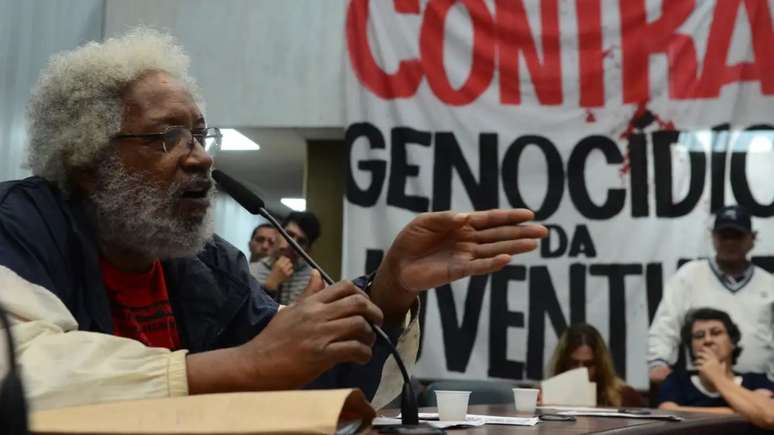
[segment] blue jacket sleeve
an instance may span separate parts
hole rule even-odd
[[[665,402],[673,402],[682,405],[684,401],[681,392],[681,388],[679,380],[679,377],[676,372],[671,372],[661,385],[658,394],[656,402],[657,406]]]
[[[57,246],[56,239],[67,233],[61,229],[52,228],[47,224],[44,215],[56,213],[55,202],[49,202],[46,197],[39,198],[37,186],[24,180],[0,184],[0,265],[7,267],[26,280],[51,290],[55,287],[54,280],[61,262],[55,261],[62,256],[57,250],[61,245]]]

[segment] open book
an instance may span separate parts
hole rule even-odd
[[[332,434],[345,427],[351,433],[369,426],[375,413],[360,390],[340,389],[336,390],[281,391],[275,392],[215,394],[162,399],[127,401],[40,411],[32,414],[30,419],[32,434],[82,434],[86,435],[141,434],[153,435],[174,434],[211,434],[215,435],[236,434]]]

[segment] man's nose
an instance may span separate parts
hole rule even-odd
[[[207,152],[203,146],[198,140],[194,140],[191,150],[188,154],[183,157],[181,164],[185,170],[196,172],[208,172],[214,164],[214,158]]]

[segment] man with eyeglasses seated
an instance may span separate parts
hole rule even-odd
[[[218,129],[207,126],[193,80],[188,74],[189,59],[169,35],[141,28],[122,37],[90,44],[54,57],[43,72],[29,104],[29,164],[35,177],[0,184],[0,303],[10,311],[26,393],[34,410],[99,402],[234,391],[280,390],[307,387],[360,387],[376,408],[396,397],[402,384],[393,365],[387,364],[388,351],[366,322],[381,323],[411,367],[419,343],[416,310],[418,292],[470,275],[489,273],[504,267],[514,254],[534,250],[547,228],[525,222],[534,217],[528,210],[492,210],[468,213],[442,212],[420,214],[397,235],[374,276],[324,287],[318,273],[314,272],[302,300],[281,310],[250,275],[244,255],[212,232],[212,159],[204,147],[222,137]]]
[[[277,247],[274,254],[257,263],[254,268],[254,275],[259,283],[270,294],[282,305],[288,305],[299,299],[308,285],[313,269],[296,252],[282,236],[278,234]],[[290,213],[283,221],[282,226],[287,232],[306,252],[310,252],[313,244],[318,238],[320,234],[320,224],[318,218],[311,212],[295,212]]]
[[[774,406],[774,400],[770,399],[774,393],[774,384],[763,373],[734,373],[731,368],[743,350],[739,345],[742,333],[726,312],[710,308],[700,308],[692,311],[687,315],[681,333],[685,343],[689,343],[689,353],[698,371],[675,371],[669,374],[662,385],[658,397],[659,409],[719,413],[723,414],[738,412],[746,416],[744,407],[738,405],[743,402],[733,399],[733,391],[728,389],[728,385],[733,384],[752,394],[758,395],[769,402],[770,406]]]

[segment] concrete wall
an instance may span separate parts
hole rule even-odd
[[[25,160],[26,133],[25,110],[32,88],[41,70],[53,53],[66,49],[70,49],[90,40],[99,40],[102,36],[105,0],[0,0],[0,77],[0,181],[19,178],[29,175],[29,171],[21,167]]]
[[[296,0],[288,1],[266,0],[131,0],[106,0],[105,37],[124,32],[139,23],[169,31],[178,38],[192,58],[192,72],[199,82],[207,103],[207,116],[209,124],[237,127],[326,127],[343,125],[344,67],[345,46],[343,29],[346,0]]]

